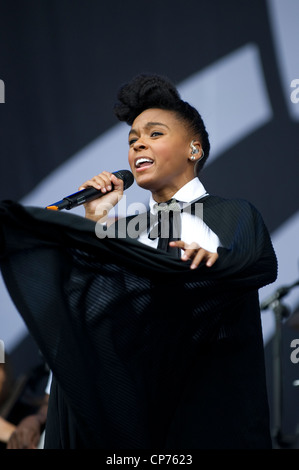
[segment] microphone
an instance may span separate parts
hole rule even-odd
[[[81,205],[85,203],[101,197],[108,193],[103,193],[99,190],[93,187],[88,188],[84,189],[65,197],[61,200],[54,203],[46,207],[46,209],[55,210],[62,210],[64,209],[69,210],[73,208]],[[119,170],[112,173],[116,176],[116,177],[123,180],[124,184],[124,190],[128,189],[134,182],[134,178],[132,173],[128,170]],[[112,183],[111,183],[113,191],[114,187]]]

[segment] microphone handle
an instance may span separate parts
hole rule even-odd
[[[88,201],[91,201],[100,197],[105,194],[93,187],[90,187],[70,195],[55,203],[51,205],[46,207],[46,209],[55,210],[65,210],[63,209],[69,210],[73,208],[83,204]],[[113,185],[111,182],[112,190],[114,189]]]
[[[86,202],[91,201],[105,195],[107,193],[103,193],[99,190],[93,187],[89,187],[65,197],[61,200],[57,202],[46,207],[46,209],[57,210],[67,209],[68,210],[83,204]],[[133,184],[134,180],[133,174],[128,170],[119,170],[112,173],[116,176],[116,177],[123,180],[124,184],[124,190],[128,188]],[[111,182],[112,190],[113,192],[114,186]]]

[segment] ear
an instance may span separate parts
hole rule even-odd
[[[193,161],[195,161],[201,159],[203,155],[203,152],[201,144],[199,140],[195,140],[195,139],[191,141],[190,146],[190,153],[189,158]]]

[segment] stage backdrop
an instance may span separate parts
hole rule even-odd
[[[250,200],[260,210],[270,231],[279,261],[278,281],[260,291],[261,302],[283,285],[290,285],[299,278],[299,227],[298,146],[299,101],[298,32],[299,2],[295,0],[172,0],[144,2],[137,0],[103,2],[99,0],[65,0],[0,2],[0,200],[11,199],[27,205],[45,206],[77,190],[81,183],[103,170],[113,171],[127,167],[127,125],[118,123],[112,110],[119,86],[137,74],[147,72],[166,75],[177,84],[183,98],[198,108],[206,124],[211,140],[211,153],[202,175],[202,180],[208,191],[226,197],[240,197]],[[285,324],[284,343],[285,395],[284,424],[286,432],[293,433],[298,420],[299,387],[295,387],[299,372],[299,364],[292,362],[290,341],[299,336],[299,331]],[[29,336],[0,279],[0,336],[6,351],[13,354]],[[272,382],[272,345],[275,326],[273,312],[267,309],[262,314],[270,393]],[[292,316],[299,305],[299,287],[291,290],[284,300]],[[127,205],[137,202],[147,202],[135,183],[126,193]],[[82,207],[75,210],[83,215]]]

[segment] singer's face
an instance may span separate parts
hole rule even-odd
[[[185,123],[179,119],[174,112],[155,108],[151,108],[144,111],[136,118],[132,125],[129,135],[129,163],[133,174],[138,185],[143,188],[151,191],[156,201],[159,202],[169,196],[169,198],[185,184],[189,181],[194,178],[194,169],[193,164],[190,160],[190,143],[192,139]]]

